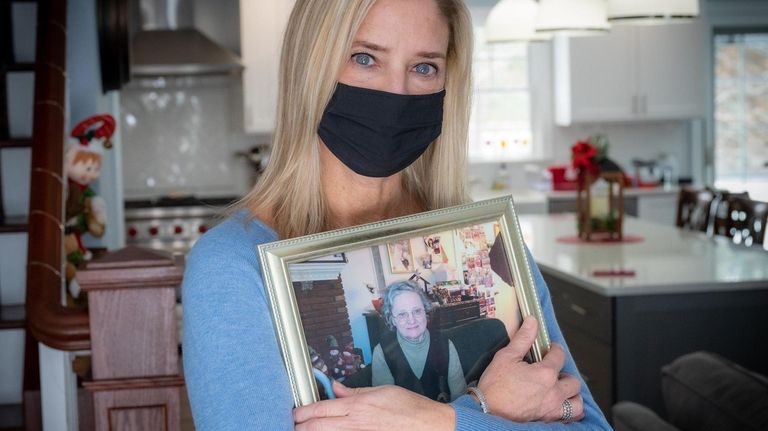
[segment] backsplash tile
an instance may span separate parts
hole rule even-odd
[[[235,158],[234,153],[243,147],[244,138],[241,126],[242,102],[236,77],[222,76],[189,76],[136,80],[121,92],[121,125],[123,142],[124,187],[126,199],[158,197],[168,195],[227,196],[243,194],[247,185],[245,163]]]

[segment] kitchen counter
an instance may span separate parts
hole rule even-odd
[[[568,244],[558,242],[558,238],[576,235],[576,222],[574,214],[556,214],[552,215],[520,215],[520,223],[526,241],[540,267],[589,290],[602,295],[611,296],[692,292],[732,291],[749,289],[768,288],[768,251],[733,245],[727,237],[708,238],[702,233],[679,229],[675,227],[645,222],[632,217],[625,217],[624,235],[635,235],[643,237],[643,241],[632,243],[590,243]],[[595,277],[591,274],[596,270],[620,270],[634,270],[635,276],[611,277]]]
[[[649,196],[677,196],[680,189],[679,187],[663,187],[625,187],[623,190],[623,194],[627,197],[632,197],[636,196],[640,197]],[[577,190],[553,190],[549,191],[543,192],[548,199],[552,200],[575,199],[577,194]]]
[[[496,198],[506,196],[512,196],[515,209],[518,214],[547,214],[547,197],[544,193],[530,189],[520,188],[498,190],[476,187],[472,189],[471,194],[473,201],[478,201]]]
[[[702,233],[677,229],[671,225],[653,224],[631,217],[625,219],[624,234],[644,237],[640,242],[614,243],[561,243],[558,238],[576,235],[575,214],[553,214],[549,215],[521,215],[519,219],[523,235],[548,285],[558,321],[581,373],[602,410],[609,416],[612,404],[624,400],[634,401],[652,409],[658,414],[665,415],[661,393],[661,367],[683,354],[699,350],[712,351],[759,373],[768,373],[768,363],[762,358],[760,336],[768,331],[768,251],[733,245],[725,237],[708,238]],[[634,270],[635,276],[594,277],[593,270]]]

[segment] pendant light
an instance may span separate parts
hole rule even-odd
[[[611,28],[607,20],[607,6],[605,0],[540,0],[536,26],[536,33],[564,33],[569,36],[584,36],[605,34]]]
[[[633,0],[608,0],[608,20],[616,24],[645,24],[664,23],[687,22],[695,18],[699,15],[699,0],[645,0],[641,1]]]
[[[549,40],[551,35],[544,34],[535,32],[535,26],[538,9],[538,4],[536,0],[501,0],[492,8],[486,20],[485,31],[485,38],[487,43],[519,42],[543,40]]]

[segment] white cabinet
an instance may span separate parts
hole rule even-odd
[[[246,133],[271,133],[274,127],[277,98],[277,87],[279,60],[284,30],[295,0],[266,1],[254,0],[240,0],[240,16],[242,61],[245,67],[243,76],[244,94],[244,122]]]
[[[555,84],[555,118],[558,125],[566,126],[574,123],[616,121],[658,120],[703,117],[706,109],[706,79],[708,64],[706,60],[707,38],[704,22],[693,23],[646,26],[614,26],[608,35],[578,38],[556,37],[553,45]]]

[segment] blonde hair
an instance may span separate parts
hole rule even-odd
[[[237,208],[247,208],[253,216],[261,210],[271,213],[273,226],[282,239],[329,230],[330,225],[320,181],[320,160],[317,131],[323,112],[335,89],[338,76],[348,58],[350,48],[359,27],[376,0],[297,0],[289,19],[283,42],[279,74],[277,116],[269,164],[257,184],[238,204]],[[419,199],[428,210],[466,203],[466,143],[470,109],[472,30],[469,13],[461,0],[435,0],[439,9],[449,22],[450,38],[447,57],[443,126],[441,135],[420,158],[404,171],[404,189]]]

